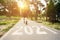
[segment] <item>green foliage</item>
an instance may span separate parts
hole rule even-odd
[[[52,0],[50,0],[49,4],[47,5],[46,16],[49,17],[49,21],[55,21],[56,19],[56,13],[54,3]]]
[[[57,1],[60,3],[60,0]]]
[[[1,17],[0,15],[0,19],[7,18],[6,16],[2,15]]]
[[[57,14],[58,17],[56,18],[60,18],[60,3],[57,3],[55,6]]]
[[[60,23],[53,23],[46,21],[42,21],[40,20],[43,25],[47,27],[53,28],[57,30],[60,30]]]
[[[5,1],[7,0],[3,1],[5,0],[0,0],[0,3],[3,5],[5,5]]]
[[[60,27],[55,27],[55,29],[60,30]]]
[[[4,26],[3,28],[0,28],[1,29],[0,32],[0,37],[3,35],[8,31],[17,23],[20,18],[21,17],[16,17],[12,16],[9,20],[8,17],[4,16],[0,16],[0,17],[2,20],[0,20],[0,25]],[[5,17],[6,20],[4,20]],[[2,18],[3,18],[4,19],[2,19]],[[1,27],[2,26],[0,26],[0,27]]]
[[[6,25],[8,23],[2,22],[0,22],[0,25]]]
[[[17,3],[11,0],[0,0],[0,3],[3,4],[1,5],[5,7],[4,8],[0,9],[4,11],[0,11],[0,15],[5,15],[9,17],[12,16],[20,16],[20,11],[17,5]],[[7,8],[8,11],[6,11]]]
[[[0,0],[0,3],[4,3],[4,0]]]
[[[7,28],[2,30],[2,31],[6,32],[13,27],[14,24],[10,25],[9,24],[9,28],[8,26]]]
[[[41,18],[43,19],[38,19],[38,21],[37,22],[44,25],[44,26],[56,29],[56,30],[60,30],[60,23],[56,22],[58,23],[52,23],[48,21],[45,20],[45,18]]]

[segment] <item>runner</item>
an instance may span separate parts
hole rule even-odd
[[[26,26],[28,24],[26,19]]]
[[[27,26],[28,22],[27,24],[27,20],[24,16],[24,20],[23,18],[24,22],[24,24],[26,24]]]

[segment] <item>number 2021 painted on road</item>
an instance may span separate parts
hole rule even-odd
[[[43,33],[41,30],[40,32],[40,27],[31,27],[27,26],[29,27],[20,27],[20,29],[15,31],[13,34],[14,36],[14,34],[17,35],[15,34],[19,35],[23,35],[23,31],[24,32],[29,35],[35,34],[33,33],[35,32],[37,34],[45,33],[46,34],[43,30]],[[34,30],[34,29],[35,29],[36,30]]]

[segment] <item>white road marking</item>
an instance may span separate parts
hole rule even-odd
[[[17,30],[12,33],[12,35],[24,35],[24,33],[28,35],[39,34],[48,34],[48,33],[44,31],[40,31],[42,30],[38,27],[35,27],[33,28],[29,26],[24,26],[26,27],[19,27],[21,28]],[[36,28],[35,30],[35,34],[34,31],[34,30],[32,29]]]
[[[57,32],[50,29],[46,27],[42,26],[41,27],[55,34],[59,34]]]
[[[39,32],[36,33],[38,34],[49,34],[47,32],[43,31]]]

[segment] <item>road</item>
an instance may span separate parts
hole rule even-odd
[[[17,25],[13,25],[15,26],[9,30],[5,35],[0,38],[0,40],[60,40],[60,32],[46,27],[43,25],[34,21],[33,21],[26,19],[28,21],[28,25],[27,25],[23,22],[23,18],[20,20],[18,20],[20,21],[15,24]]]

